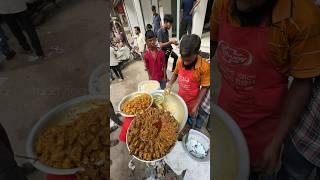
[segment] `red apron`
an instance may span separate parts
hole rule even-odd
[[[221,88],[218,103],[237,123],[242,130],[247,142],[250,153],[250,162],[254,163],[262,159],[263,152],[266,147],[271,141],[279,122],[281,110],[285,95],[287,91],[287,78],[276,70],[271,61],[271,56],[268,50],[268,37],[269,29],[266,25],[259,27],[236,27],[227,23],[227,9],[222,10],[221,22],[219,28],[218,40],[219,42],[216,53],[218,65],[221,75]]]
[[[179,86],[178,95],[182,97],[186,104],[187,105],[189,114],[194,106],[198,97],[200,90],[200,82],[198,82],[194,74],[193,70],[186,70],[183,68],[182,67],[179,71],[178,76],[178,84]]]

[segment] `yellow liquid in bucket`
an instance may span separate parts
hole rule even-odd
[[[171,95],[167,95],[165,96],[165,100],[162,104],[163,108],[171,113],[178,122],[180,124],[182,123],[184,116],[184,109],[182,104],[175,96]]]

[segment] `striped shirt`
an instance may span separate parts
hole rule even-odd
[[[202,105],[201,103],[201,108],[208,114],[210,114],[210,91],[209,89],[204,99],[203,100]]]
[[[297,150],[310,162],[316,166],[320,168],[320,77],[317,77],[314,82],[312,95],[309,103],[306,107],[304,112],[297,126],[291,133],[291,139]]]

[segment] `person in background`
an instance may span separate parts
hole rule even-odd
[[[157,37],[157,32],[154,32],[151,24],[147,24],[146,29],[146,31],[153,31]],[[146,51],[147,47],[146,43],[145,42],[144,51]],[[157,43],[157,47],[160,47],[158,45],[158,41]]]
[[[26,33],[30,41],[34,51],[37,57],[36,59],[32,59],[32,61],[43,59],[44,55],[37,33],[31,19],[28,15],[27,12],[27,8],[26,1],[22,0],[1,0],[0,3],[0,14],[9,27],[13,34],[17,39],[22,48],[27,52],[32,52],[32,50],[23,32],[24,30]]]
[[[8,41],[8,38],[5,33],[1,26],[0,27],[0,49],[3,54],[4,55],[6,56],[6,60],[10,60],[13,59],[16,54],[16,52],[14,50],[10,49],[10,48],[7,41]]]
[[[200,1],[201,0],[182,0],[182,4],[181,6],[183,17],[182,15],[181,26],[181,33],[180,31],[181,37],[186,33],[191,34],[192,28],[192,21],[193,15],[195,8],[199,5]]]
[[[116,54],[114,47],[111,47],[110,45],[110,67],[119,80],[120,81],[124,80],[124,78],[120,68],[118,59],[117,59],[115,54]]]
[[[171,56],[174,59],[172,69],[172,73],[174,70],[177,62],[178,56],[174,51],[173,53],[173,49],[171,45],[173,44],[177,45],[178,44],[176,39],[175,38],[169,39],[169,34],[168,30],[172,28],[173,20],[173,19],[172,15],[166,14],[164,17],[164,24],[162,28],[160,29],[159,29],[157,37],[158,37],[158,41],[160,44],[160,48],[165,52],[166,62],[166,68],[167,66],[169,57]]]
[[[194,34],[190,35],[186,35],[182,38],[180,46],[181,57],[179,59],[176,67],[172,77],[167,86],[166,91],[170,92],[173,84],[178,78],[178,93],[183,99],[187,103],[189,117],[187,122],[194,128],[196,123],[194,120],[197,116],[198,111],[210,87],[210,64],[204,59],[199,55],[199,46],[196,42],[201,42],[200,37]]]
[[[136,35],[134,37],[137,43],[137,46],[138,52],[141,56],[142,58],[143,56],[143,54],[145,50],[145,39],[142,33],[141,32],[140,27],[136,26],[135,28],[134,26],[135,32]]]
[[[314,78],[320,76],[320,11],[312,1],[299,0],[295,1],[273,0],[257,0],[253,1],[241,0],[215,0],[211,18],[211,33],[212,47],[216,47],[215,55],[221,77],[221,85],[218,100],[218,105],[232,117],[241,129],[247,142],[250,155],[250,179],[255,180],[276,179],[275,174],[279,165],[283,145],[290,131],[299,123],[300,117],[310,100]],[[288,89],[288,76],[295,78]],[[300,162],[298,155],[295,160]],[[305,138],[315,137],[311,135]],[[303,144],[304,147],[311,144]]]
[[[156,6],[152,6],[153,18],[153,26],[154,30],[153,28],[154,33],[156,33],[156,36],[158,32],[161,27],[161,18],[159,14],[158,14],[156,10]]]
[[[147,24],[146,27],[146,31],[153,31],[152,25],[151,24]],[[156,31],[155,33],[157,33]]]
[[[159,82],[162,90],[166,87],[167,77],[165,67],[165,56],[164,52],[157,48],[156,43],[156,37],[154,32],[152,31],[147,31],[145,35],[146,39],[145,40],[147,45],[147,49],[144,55],[144,59],[146,71],[148,72],[149,80],[155,80]]]
[[[131,52],[128,46],[125,44],[121,42],[119,42],[118,44],[117,42],[118,49],[119,50],[115,51],[115,57],[116,57],[119,62],[120,60],[120,65],[123,61],[127,61],[130,60],[131,56]]]
[[[282,166],[278,174],[278,180],[309,180],[311,175],[314,170],[316,170],[316,175],[315,179],[318,180],[320,179],[320,119],[320,77],[318,77],[314,80],[312,93],[310,102],[305,108],[304,112],[301,116],[299,123],[292,129],[289,135],[286,140],[283,151],[282,162]]]

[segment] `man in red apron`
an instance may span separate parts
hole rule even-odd
[[[195,118],[197,114],[199,108],[210,86],[210,66],[208,62],[204,59],[199,56],[199,41],[201,45],[201,40],[197,35],[192,34],[192,35],[185,35],[181,41],[180,48],[181,56],[179,59],[173,75],[168,85],[169,90],[178,78],[178,85],[179,87],[178,94],[183,98],[187,105],[189,114],[190,117]],[[195,125],[195,122],[192,124]]]
[[[256,179],[263,175],[271,175],[278,164],[282,144],[292,126],[297,122],[301,113],[309,98],[312,84],[312,78],[320,74],[319,52],[314,51],[319,49],[320,41],[320,25],[316,26],[317,30],[307,31],[313,28],[311,24],[303,24],[303,18],[299,19],[298,14],[304,14],[294,11],[292,7],[309,8],[308,2],[295,4],[288,0],[216,0],[213,9],[211,37],[212,47],[216,47],[215,54],[221,78],[221,85],[219,94],[218,103],[237,123],[242,130],[247,142],[250,153],[251,172],[250,179]],[[289,90],[287,86],[288,74],[295,78]],[[317,34],[317,41],[311,38]]]

